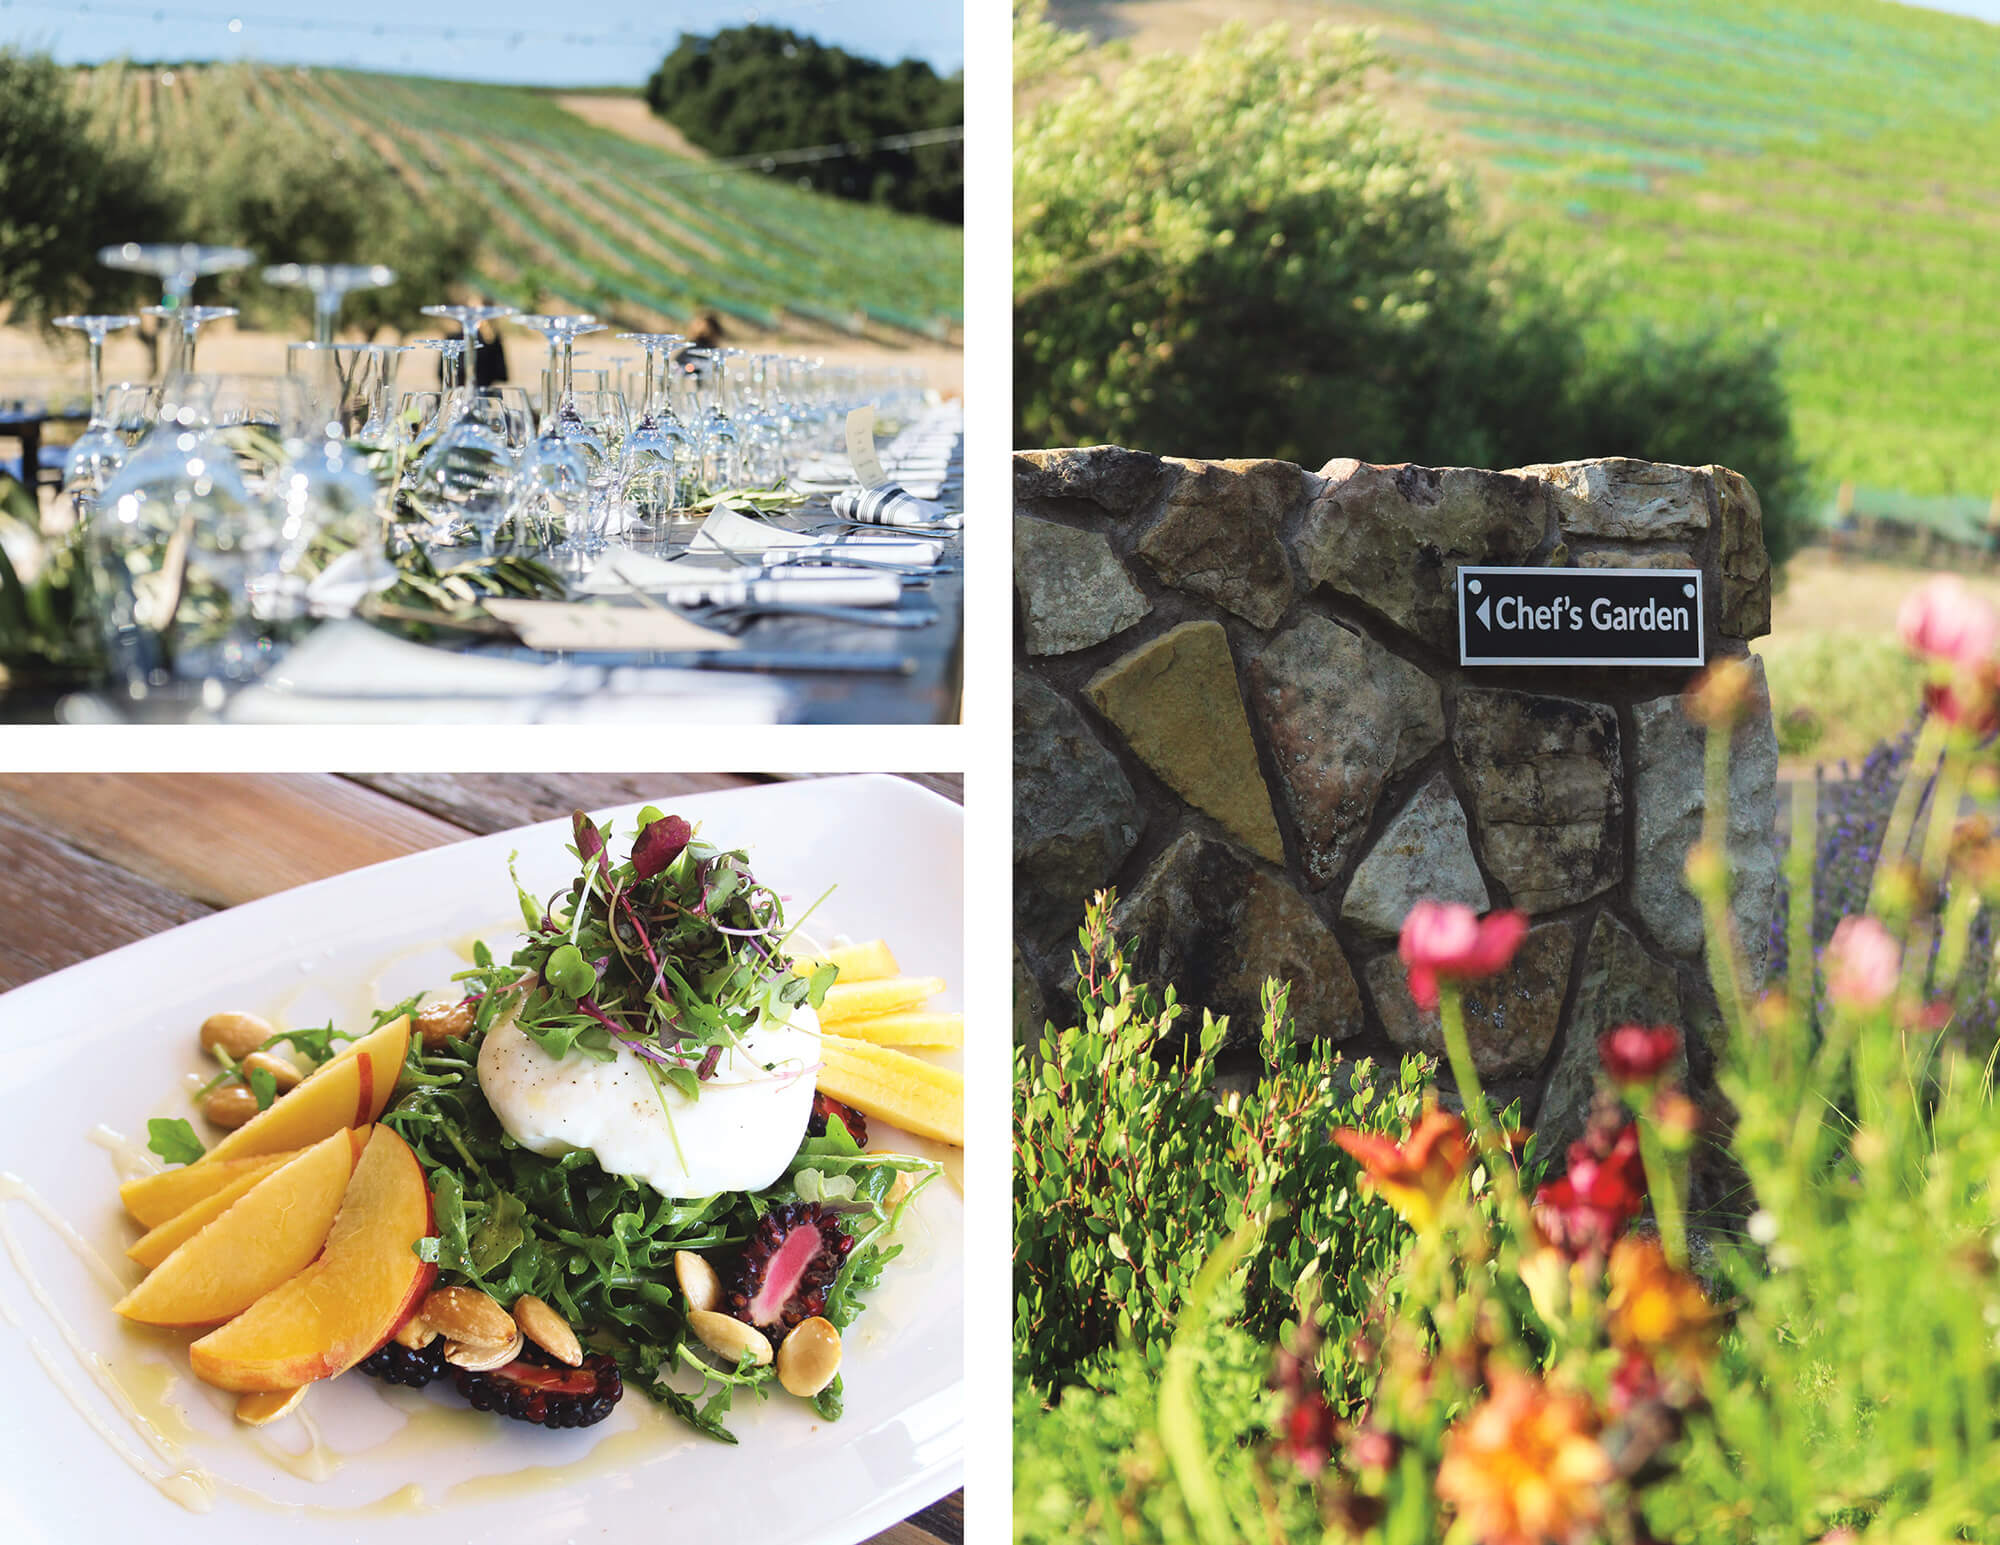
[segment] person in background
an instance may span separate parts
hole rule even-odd
[[[473,378],[475,386],[482,387],[502,384],[510,380],[502,339],[491,323],[482,323],[475,332]]]
[[[701,313],[689,326],[689,343],[695,347],[710,348],[718,346],[726,336],[721,320],[713,310]]]

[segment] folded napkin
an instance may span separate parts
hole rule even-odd
[[[926,527],[956,530],[962,527],[963,515],[949,512],[941,504],[917,497],[898,484],[890,483],[869,490],[847,489],[835,495],[831,506],[836,517],[869,524],[903,527]]]
[[[754,560],[779,562],[809,550],[816,556],[849,557],[877,562],[918,565],[934,564],[942,550],[938,542],[889,542],[866,538],[844,541],[839,538],[799,531],[747,518],[724,504],[710,514],[691,540],[689,551],[693,555],[726,554]]]
[[[634,553],[603,558],[578,588],[580,593],[613,595],[638,590],[677,606],[745,603],[892,606],[899,602],[904,585],[895,574],[835,565],[820,567],[785,566],[782,576],[752,579],[753,570],[681,559],[665,561]]]

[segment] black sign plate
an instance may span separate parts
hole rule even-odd
[[[1458,571],[1460,660],[1461,665],[1699,666],[1706,663],[1702,622],[1702,575],[1699,570],[1464,567]]]

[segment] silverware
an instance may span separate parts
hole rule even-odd
[[[898,629],[917,629],[929,626],[938,621],[939,613],[932,607],[904,610],[804,603],[743,603],[712,603],[706,606],[680,608],[692,621],[734,632],[754,620],[766,617],[799,617],[857,625]]]

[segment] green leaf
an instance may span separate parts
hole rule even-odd
[[[244,1078],[255,1097],[259,1111],[268,1109],[275,1099],[277,1091],[275,1075],[267,1068],[259,1066],[249,1069]]]
[[[148,1121],[148,1149],[170,1164],[189,1164],[202,1157],[206,1150],[196,1136],[190,1123],[182,1118],[153,1118]]]

